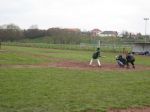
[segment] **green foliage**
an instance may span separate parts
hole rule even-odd
[[[32,39],[41,37],[45,36],[46,32],[45,30],[33,29],[27,29],[29,30],[24,30],[24,33],[23,31],[25,38],[31,38]]]
[[[50,28],[46,30],[38,29],[37,26],[31,26],[31,28],[26,30],[21,30],[18,25],[12,24],[7,24],[9,25],[4,25],[0,26],[0,40],[5,41],[3,42],[10,41],[28,42],[30,43],[33,42],[47,43],[56,44],[74,44],[87,43],[91,44],[92,43],[96,40],[96,41],[100,39],[104,44],[120,44],[138,42],[144,42],[145,38],[148,38],[145,40],[149,43],[150,39],[147,35],[147,37],[143,37],[140,33],[136,35],[131,35],[131,33],[126,32],[126,33],[122,38],[120,37],[105,37],[93,36],[92,32],[91,31],[87,32],[83,32],[79,30],[81,29],[76,29],[64,28],[66,29],[58,28]]]

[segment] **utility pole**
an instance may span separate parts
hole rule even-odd
[[[99,39],[98,44],[99,49],[100,47],[100,45],[101,43]]]
[[[146,35],[147,27],[147,21],[150,19],[148,18],[144,18],[145,22],[145,44],[146,42],[146,37],[147,33]]]

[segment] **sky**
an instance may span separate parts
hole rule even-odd
[[[146,34],[150,34],[150,21],[145,22],[144,18],[150,18],[150,0],[0,0],[0,25],[13,23],[14,24],[18,25],[20,28],[25,29],[29,28],[32,25],[37,25],[41,29],[47,29],[52,27],[69,28],[79,28],[86,31],[91,30],[95,28],[97,28],[103,31],[107,30],[118,31],[118,32],[127,31],[136,33],[141,32],[139,33],[145,34],[145,24],[146,26]]]

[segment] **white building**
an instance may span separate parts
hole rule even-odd
[[[118,35],[117,31],[104,31],[98,36],[107,37],[117,37]]]

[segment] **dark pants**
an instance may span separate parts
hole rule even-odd
[[[129,63],[131,63],[133,68],[135,68],[134,64],[135,60],[129,61],[128,59],[127,62],[127,68],[129,68]]]

